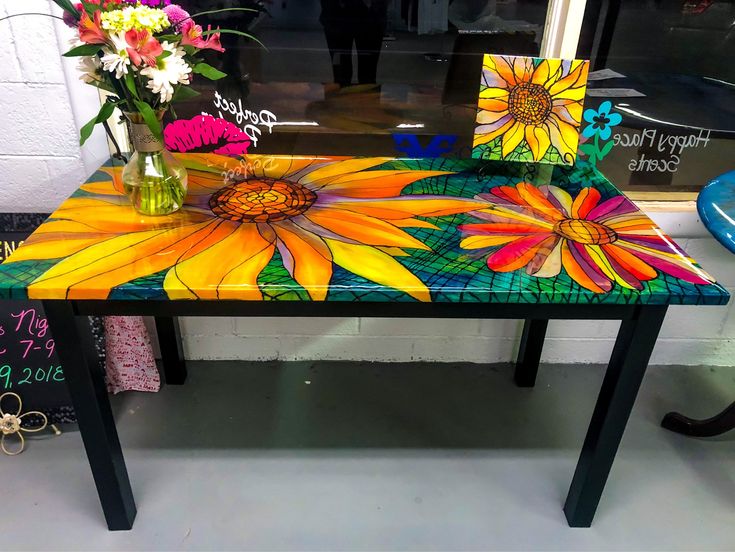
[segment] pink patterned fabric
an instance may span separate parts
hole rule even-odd
[[[141,317],[108,316],[104,318],[106,349],[106,374],[108,391],[114,394],[124,391],[140,391],[157,392],[160,388],[160,377],[157,369],[149,335]]]

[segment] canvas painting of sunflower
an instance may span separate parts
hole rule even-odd
[[[571,165],[575,162],[587,80],[589,62],[584,60],[563,60],[486,54],[484,58],[473,144],[473,157],[482,159],[540,163],[560,165]]]

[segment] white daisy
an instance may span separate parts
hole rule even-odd
[[[100,81],[99,69],[101,65],[99,57],[97,55],[93,56],[84,56],[80,58],[77,68],[81,73],[80,80],[88,84],[93,82]]]
[[[115,33],[110,35],[113,46],[104,45],[102,48],[104,54],[101,60],[103,68],[110,72],[114,72],[117,79],[120,79],[128,73],[128,68],[130,64],[130,60],[127,51],[128,44],[125,39],[124,33]]]
[[[161,45],[164,50],[172,54],[162,59],[159,58],[155,67],[146,67],[140,71],[141,75],[148,77],[149,80],[146,86],[153,92],[160,95],[161,103],[167,103],[171,101],[174,91],[174,85],[179,84],[190,84],[191,67],[184,60],[185,51],[181,48],[164,40]]]

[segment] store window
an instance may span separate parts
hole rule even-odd
[[[265,47],[236,35],[222,35],[226,54],[212,58],[228,76],[215,84],[201,79],[195,83],[201,96],[177,105],[178,118],[190,118],[204,112],[233,121],[254,139],[249,152],[355,155],[425,156],[430,155],[470,156],[483,54],[487,52],[524,55],[539,55],[548,4],[547,0],[219,0],[180,0],[180,4],[192,13],[223,7],[240,7],[255,10],[209,16],[208,24],[232,28],[254,35]]]
[[[601,122],[620,123],[609,127],[610,132],[588,133],[586,150],[590,153],[605,153],[595,161],[604,174],[622,189],[657,199],[691,198],[709,179],[734,168],[735,158],[735,65],[732,60],[735,49],[735,3],[731,0],[588,0],[577,56],[590,58],[592,73],[585,108]]]

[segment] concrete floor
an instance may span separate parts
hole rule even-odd
[[[598,366],[543,366],[536,389],[517,389],[511,382],[511,367],[478,365],[191,362],[188,385],[167,388],[158,395],[130,394],[114,397],[120,431],[139,513],[133,532],[107,533],[78,433],[31,442],[25,454],[15,458],[0,457],[0,549],[169,550],[734,550],[735,542],[735,432],[709,441],[685,438],[657,427],[663,413],[676,408],[696,416],[712,415],[735,397],[735,369],[654,367],[650,368],[593,525],[590,529],[568,529],[561,509],[603,373]]]

